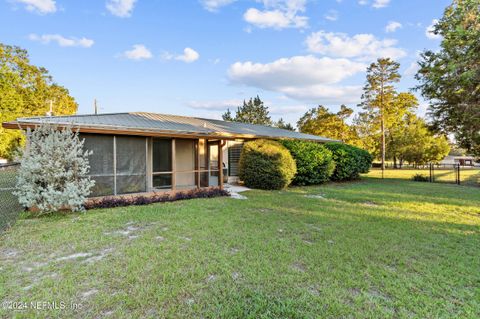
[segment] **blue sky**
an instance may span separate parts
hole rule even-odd
[[[380,56],[390,56],[401,63],[402,81],[398,89],[406,90],[416,85],[413,77],[418,51],[438,48],[440,40],[427,31],[433,20],[441,17],[444,9],[451,2],[446,0],[246,0],[105,0],[99,1],[49,0],[0,0],[0,42],[27,48],[34,64],[46,67],[58,83],[68,88],[79,104],[79,113],[92,113],[93,98],[97,98],[101,113],[142,111],[218,118],[227,107],[233,108],[243,100],[258,94],[270,108],[274,120],[281,116],[293,124],[309,108],[322,104],[334,111],[343,103],[356,108],[364,82],[366,65]],[[423,101],[419,113],[424,113],[426,105]]]

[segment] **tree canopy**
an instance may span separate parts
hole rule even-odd
[[[344,105],[341,106],[339,112],[335,113],[329,111],[325,106],[320,105],[316,108],[313,108],[308,111],[301,117],[297,123],[300,132],[310,134],[317,135],[325,137],[343,141],[350,144],[356,144],[358,138],[354,128],[347,124],[346,120],[353,114],[353,110]]]
[[[452,4],[446,8],[443,16],[434,27],[434,33],[442,37],[441,48],[438,52],[428,50],[422,53],[419,63],[420,68],[416,76],[420,83],[417,88],[426,100],[430,101],[429,114],[432,118],[434,128],[440,131],[455,134],[456,139],[460,146],[480,156],[480,20],[480,4],[478,0],[454,0]]]
[[[24,117],[44,115],[50,108],[50,101],[52,102],[54,115],[63,115],[74,114],[78,107],[73,97],[70,96],[68,90],[54,82],[52,77],[45,68],[35,66],[30,63],[29,56],[26,50],[15,46],[11,46],[0,43],[0,122],[10,121],[20,117]],[[0,157],[11,159],[16,149],[24,143],[24,136],[20,131],[6,130],[0,127]]]

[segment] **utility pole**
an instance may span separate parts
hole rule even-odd
[[[96,116],[98,113],[97,101],[95,97],[94,102],[94,112]]]
[[[49,110],[46,114],[46,116],[53,116],[53,101],[51,100],[46,101],[49,102],[50,106]]]

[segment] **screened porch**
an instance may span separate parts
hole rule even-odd
[[[96,181],[91,196],[101,196],[126,194],[157,191],[168,191],[185,190],[206,187],[222,187],[222,140],[167,138],[145,137],[119,135],[82,134],[79,136],[85,140],[84,148],[93,152],[89,157],[90,165],[90,176]]]

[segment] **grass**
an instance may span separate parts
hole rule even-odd
[[[474,187],[367,178],[362,181],[311,187],[292,188],[285,191],[251,191],[244,193],[248,200],[225,198],[201,199],[154,205],[89,211],[85,214],[58,215],[34,219],[24,218],[0,237],[0,301],[31,302],[64,302],[67,309],[14,311],[0,308],[0,317],[62,317],[95,318],[109,315],[113,318],[163,317],[250,318],[480,318],[480,191]],[[81,309],[71,309],[72,302]]]
[[[404,179],[411,180],[415,174],[421,174],[428,177],[429,175],[429,169],[386,169],[384,174],[385,178],[392,179]],[[462,168],[460,174],[461,184],[471,186],[480,186],[480,168]],[[434,171],[435,181],[439,182],[450,183],[455,183],[456,180],[455,175],[455,171],[452,169],[445,169],[435,169]],[[377,178],[381,178],[382,173],[380,169],[372,169],[367,176]]]

